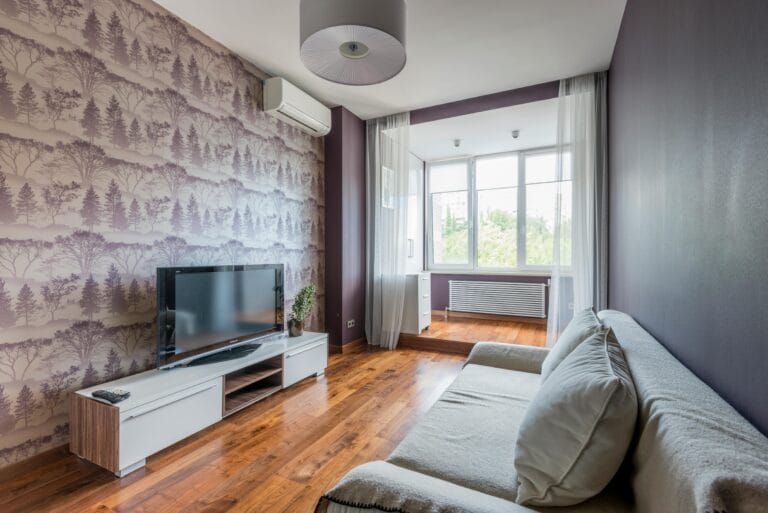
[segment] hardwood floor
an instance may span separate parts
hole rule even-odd
[[[526,322],[520,322],[453,317],[446,321],[442,315],[433,315],[431,325],[418,336],[401,334],[399,343],[400,347],[450,352],[460,354],[467,354],[477,341],[492,341],[515,344],[538,346],[543,347],[546,342],[546,325]]]
[[[349,354],[331,356],[325,378],[306,380],[224,420],[218,424],[148,459],[147,466],[121,479],[62,450],[55,450],[40,458],[0,471],[0,510],[4,513],[30,512],[75,513],[136,513],[311,512],[319,496],[354,465],[386,457],[423,413],[430,407],[458,373],[464,359],[456,355],[400,349],[390,352],[365,350]]]
[[[434,315],[430,327],[422,332],[421,337],[467,342],[491,341],[538,346],[544,346],[546,341],[546,325],[523,322],[462,318],[451,318],[446,321],[443,316]]]

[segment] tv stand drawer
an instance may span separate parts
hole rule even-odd
[[[221,420],[222,402],[222,378],[217,378],[120,414],[119,468],[123,469]]]
[[[327,363],[328,347],[326,338],[322,340],[311,342],[303,346],[291,349],[284,354],[283,388],[288,387],[309,376],[323,374]]]

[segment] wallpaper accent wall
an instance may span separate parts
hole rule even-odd
[[[262,73],[149,0],[0,0],[0,467],[68,441],[67,394],[73,390],[147,369],[154,366],[155,324],[155,270],[156,266],[249,263],[286,263],[286,298],[290,300],[300,286],[314,281],[321,292],[313,324],[321,329],[324,282],[324,143],[264,114],[260,106]]]

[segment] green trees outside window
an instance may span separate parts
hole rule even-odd
[[[571,191],[570,171],[566,164],[562,180],[557,180],[555,152],[538,150],[431,164],[428,168],[429,191],[428,198],[430,268],[510,271],[532,269],[545,269],[554,265],[555,219],[559,194],[561,223],[560,242],[564,249],[563,254],[570,255]]]

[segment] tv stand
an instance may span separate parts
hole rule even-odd
[[[228,361],[245,357],[257,350],[262,345],[257,343],[252,344],[245,344],[197,358],[186,364],[188,367]]]
[[[290,338],[282,333],[261,338],[257,347],[249,346],[250,353],[233,360],[209,362],[205,365],[178,367],[168,370],[151,370],[76,392],[70,399],[70,451],[108,470],[121,477],[143,466],[147,457],[220,421],[225,418],[310,376],[323,376],[327,364],[328,334],[305,332],[301,337]],[[131,393],[129,398],[113,405],[102,402],[92,397],[92,391],[112,387],[124,388]]]

